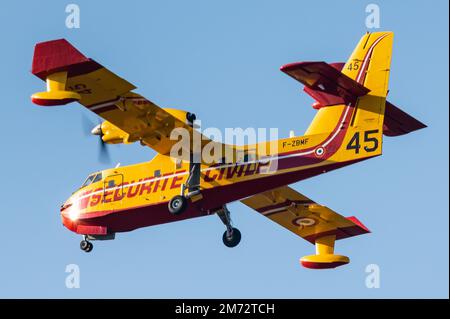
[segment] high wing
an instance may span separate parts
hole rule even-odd
[[[174,128],[182,128],[188,131],[192,140],[194,133],[203,146],[212,141],[194,129],[186,119],[188,113],[180,110],[164,109],[142,96],[131,91],[137,87],[113,73],[95,61],[86,57],[64,39],[50,41],[39,43],[35,46],[32,69],[32,73],[47,82],[47,92],[36,93],[32,97],[34,103],[42,105],[59,105],[74,101],[77,101],[91,111],[97,114],[125,133],[125,142],[132,142],[139,141],[161,154],[168,155],[177,140],[171,140],[170,135]],[[56,83],[52,92],[52,82],[63,82],[60,86]],[[224,143],[219,146],[225,149]]]
[[[344,256],[334,255],[334,241],[371,232],[355,217],[345,217],[324,206],[317,203],[296,191],[288,186],[285,186],[252,196],[242,200],[241,202],[280,225],[317,246],[317,255],[303,257],[301,261],[304,266],[312,268],[333,268],[349,262],[348,258]]]

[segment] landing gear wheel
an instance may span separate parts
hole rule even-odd
[[[88,252],[92,251],[93,247],[93,244],[90,242],[86,240],[82,240],[80,243],[80,249],[86,252]]]
[[[85,249],[85,253],[86,251],[87,253],[92,251],[93,247],[93,245],[90,241],[89,244],[86,250]]]
[[[176,195],[169,201],[168,208],[170,213],[174,215],[178,215],[182,213],[186,210],[187,206],[187,201],[186,197],[180,195]]]
[[[236,228],[232,228],[232,231],[230,235],[228,232],[228,230],[224,232],[223,237],[223,242],[225,245],[226,246],[231,248],[236,246],[240,243],[241,239],[241,235],[240,231]]]
[[[89,242],[85,240],[82,240],[80,243],[80,249],[84,251],[89,247]]]

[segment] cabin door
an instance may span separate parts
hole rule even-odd
[[[123,184],[124,180],[123,174],[115,174],[107,176],[104,180],[103,191],[102,201],[104,205],[113,211],[118,210],[122,207],[122,200],[124,196]]]

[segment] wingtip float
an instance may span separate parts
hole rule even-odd
[[[301,62],[284,65],[281,70],[304,85],[304,91],[314,98],[317,114],[303,136],[294,136],[270,142],[277,145],[277,152],[261,161],[256,145],[247,145],[246,159],[234,162],[219,162],[214,165],[170,158],[169,151],[175,142],[167,138],[174,128],[183,127],[194,135],[193,114],[185,111],[162,108],[133,91],[136,87],[84,55],[63,39],[36,44],[33,61],[32,73],[47,83],[47,91],[34,94],[31,101],[44,106],[62,105],[76,101],[105,120],[96,131],[106,143],[130,143],[138,141],[158,152],[152,161],[133,165],[113,168],[91,174],[84,183],[61,207],[61,217],[64,225],[72,231],[83,236],[80,246],[86,252],[93,250],[92,240],[114,239],[117,233],[144,227],[212,214],[218,215],[226,227],[222,240],[227,247],[234,247],[239,244],[241,237],[239,230],[232,226],[230,213],[226,205],[238,200],[254,210],[315,245],[317,254],[301,258],[300,263],[306,267],[316,269],[334,268],[349,263],[349,257],[334,254],[335,241],[367,233],[368,229],[354,217],[346,218],[330,209],[317,203],[289,187],[289,184],[381,155],[383,135],[398,136],[426,126],[386,100],[393,40],[393,32],[377,32],[364,35],[346,63]],[[269,174],[262,173],[273,161],[277,161],[277,169]],[[223,149],[230,146],[218,143]]]

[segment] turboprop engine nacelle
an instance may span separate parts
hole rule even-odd
[[[106,143],[111,144],[127,144],[135,142],[140,138],[138,136],[134,137],[119,128],[108,121],[105,121],[100,124],[94,127],[91,132],[94,136],[95,135],[101,136],[102,140]],[[188,112],[183,110],[168,108],[164,108],[164,110],[181,121],[195,127],[194,124],[196,117],[194,113]]]
[[[100,124],[94,127],[91,132],[94,135],[99,135],[104,142],[110,144],[126,144],[131,143],[136,141],[130,140],[130,135],[116,126],[111,123],[107,121],[105,121]]]

